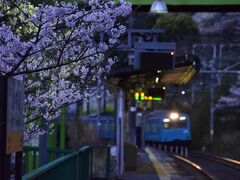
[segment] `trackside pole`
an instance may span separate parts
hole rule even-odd
[[[178,146],[176,146],[175,149],[175,153],[178,153]]]
[[[162,150],[162,146],[163,145],[159,144],[159,149]]]
[[[116,135],[117,153],[117,174],[118,176],[122,176],[123,175],[124,167],[124,92],[123,87],[119,87],[117,94],[118,94],[117,99],[117,115],[116,122],[117,120],[116,126],[117,124],[116,132],[117,130]]]
[[[188,147],[185,147],[185,154],[184,152],[186,158],[187,156],[188,158]]]
[[[181,146],[180,149],[180,155],[183,156],[183,146]]]

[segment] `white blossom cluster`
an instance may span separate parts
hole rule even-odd
[[[220,97],[220,100],[219,98],[218,103],[216,107],[218,108],[231,107],[235,107],[240,106],[240,74],[238,74],[236,84],[230,87],[229,89],[230,95],[228,96],[224,96]]]
[[[113,58],[106,59],[105,52],[114,47],[119,41],[120,36],[126,31],[126,27],[117,22],[117,18],[127,16],[131,11],[131,4],[124,1],[117,3],[113,0],[92,0],[88,1],[84,8],[75,3],[59,3],[55,5],[40,5],[36,8],[26,1],[7,0],[7,3],[0,8],[0,76],[7,76],[12,77],[21,75],[24,77],[25,91],[25,119],[26,127],[25,134],[26,139],[34,135],[43,133],[47,130],[52,128],[50,124],[47,129],[42,122],[46,122],[52,124],[52,120],[57,118],[63,105],[75,102],[86,97],[88,89],[99,79],[105,77],[111,66],[117,60]],[[100,41],[100,34],[104,34],[104,41]]]
[[[218,101],[217,108],[232,107],[240,106],[240,87],[235,86],[231,86],[233,87],[230,87],[229,92],[232,94],[228,96],[222,96]]]

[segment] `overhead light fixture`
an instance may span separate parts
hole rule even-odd
[[[162,0],[155,0],[152,4],[150,9],[150,13],[167,13],[168,12],[167,7],[164,1]]]

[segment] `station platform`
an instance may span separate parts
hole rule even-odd
[[[132,179],[141,180],[157,180],[161,179],[165,180],[169,180],[170,178],[169,174],[167,173],[158,160],[156,156],[153,151],[149,148],[145,148],[144,150],[140,151],[138,151],[137,156],[137,162],[136,171],[125,171],[124,176],[121,178],[124,180],[134,180]]]

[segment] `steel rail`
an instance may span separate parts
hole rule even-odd
[[[214,162],[231,168],[240,171],[240,161],[238,160],[233,159],[225,157],[215,155],[211,155],[206,153],[195,152],[191,152],[190,155],[193,157],[195,157],[203,159],[209,160]]]
[[[213,175],[212,175],[201,167],[201,166],[191,161],[190,160],[177,155],[171,155],[171,156],[179,161],[181,161],[197,170],[198,171],[207,178],[212,180],[216,180],[216,177],[215,179]]]

